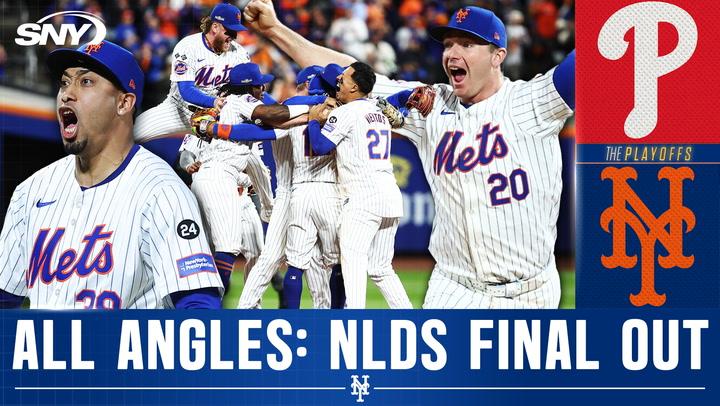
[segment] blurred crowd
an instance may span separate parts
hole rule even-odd
[[[504,66],[505,75],[513,79],[527,79],[554,66],[574,47],[574,0],[478,0],[474,1],[372,0],[275,0],[275,9],[283,22],[306,38],[349,54],[372,65],[376,71],[397,79],[430,82],[446,82],[440,62],[443,47],[428,36],[427,27],[445,24],[454,10],[464,5],[476,5],[493,10],[506,24],[508,36],[508,53]],[[41,2],[25,11],[29,22],[58,11],[79,10],[102,16],[108,29],[108,39],[120,44],[135,54],[146,74],[147,87],[144,108],[158,103],[168,94],[170,54],[178,40],[199,30],[200,21],[218,1],[214,0],[61,0]],[[279,78],[273,86],[273,94],[280,100],[294,87],[294,75],[298,68],[288,58],[262,38],[250,33],[243,33],[238,39],[252,55],[253,61]],[[4,73],[12,50],[4,49],[11,41],[6,32],[0,48],[0,78]],[[71,18],[60,16],[56,24],[76,22]],[[242,8],[248,0],[230,1]],[[8,11],[23,13],[22,6]],[[26,48],[24,58],[33,58]],[[38,70],[37,77],[42,78],[42,70]],[[50,51],[53,46],[47,46],[44,52]],[[35,55],[42,61],[45,55]]]

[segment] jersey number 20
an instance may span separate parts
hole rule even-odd
[[[511,197],[518,201],[526,198],[529,192],[529,186],[526,172],[521,169],[515,169],[509,176],[499,173],[492,174],[488,178],[488,184],[493,186],[490,192],[490,196],[492,205],[495,206],[506,204],[511,202]],[[510,188],[510,196],[506,196],[506,190],[509,182]]]
[[[388,159],[390,152],[390,131],[386,130],[381,130],[379,131],[372,129],[367,132],[366,137],[371,140],[368,145],[368,150],[370,159]]]

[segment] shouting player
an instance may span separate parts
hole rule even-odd
[[[431,112],[426,118],[414,111],[402,133],[416,145],[432,192],[436,211],[429,249],[437,263],[433,271],[423,308],[557,308],[560,297],[559,277],[553,253],[561,188],[561,159],[558,135],[574,106],[574,53],[570,54],[560,65],[528,82],[513,82],[503,76],[501,67],[507,53],[505,27],[498,17],[488,10],[476,7],[465,7],[456,11],[447,26],[431,29],[431,35],[444,44],[443,67],[450,80],[450,85],[435,85],[436,98],[430,101]],[[253,0],[245,7],[245,20],[250,27],[265,35],[302,66],[333,62],[345,65],[353,61],[351,57],[313,44],[279,22],[269,0]],[[392,81],[379,75],[372,93],[376,96],[385,96],[416,85]]]
[[[165,162],[133,142],[132,132],[135,107],[142,101],[143,73],[131,53],[108,41],[93,45],[83,45],[76,50],[58,49],[48,56],[48,67],[60,85],[57,97],[57,113],[64,149],[70,155],[40,170],[18,186],[13,194],[0,238],[0,306],[17,308],[27,296],[32,308],[58,309],[63,308],[220,308],[222,284],[212,257],[195,198]]]
[[[171,87],[167,98],[160,104],[142,113],[135,124],[135,140],[140,143],[164,136],[189,132],[191,112],[187,105],[221,108],[226,100],[217,95],[217,89],[229,81],[230,70],[237,64],[249,62],[250,58],[246,50],[235,41],[238,31],[247,30],[240,22],[241,17],[240,10],[233,5],[221,3],[214,7],[209,16],[204,17],[201,23],[201,32],[189,36],[180,40],[173,50],[172,57]]]

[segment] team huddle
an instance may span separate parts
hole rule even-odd
[[[53,51],[48,58],[49,69],[60,84],[56,108],[66,157],[35,173],[15,189],[3,226],[0,247],[0,308],[19,307],[27,296],[32,308],[220,308],[237,257],[245,258],[245,282],[237,308],[258,308],[270,283],[281,293],[281,307],[299,308],[304,276],[316,308],[365,308],[368,276],[392,309],[413,308],[392,264],[395,237],[403,210],[402,196],[393,175],[391,134],[406,136],[416,147],[434,199],[436,213],[429,248],[436,262],[422,308],[557,308],[560,300],[559,277],[553,253],[562,181],[558,135],[574,106],[574,52],[556,67],[530,81],[511,81],[501,74],[507,43],[504,24],[491,11],[476,7],[459,8],[446,26],[431,28],[430,35],[444,46],[442,64],[451,84],[398,82],[376,73],[366,63],[308,41],[278,21],[271,0],[252,0],[242,12],[232,5],[218,4],[202,22],[201,32],[182,39],[173,50],[171,90],[165,101],[135,118],[135,108],[142,98],[143,74],[131,53],[108,41]],[[248,53],[234,39],[247,27],[269,39],[303,68],[297,75],[297,95],[278,103],[264,89],[274,78],[249,61]],[[164,162],[136,143],[186,132],[175,166],[189,186]],[[259,142],[271,140],[277,185],[273,197],[268,169],[262,164]],[[288,266],[283,278],[277,272],[283,262]],[[269,223],[264,237],[262,221]]]

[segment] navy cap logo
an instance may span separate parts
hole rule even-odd
[[[458,11],[456,15],[456,21],[457,23],[461,23],[466,19],[469,14],[469,10],[467,9],[462,9]]]

